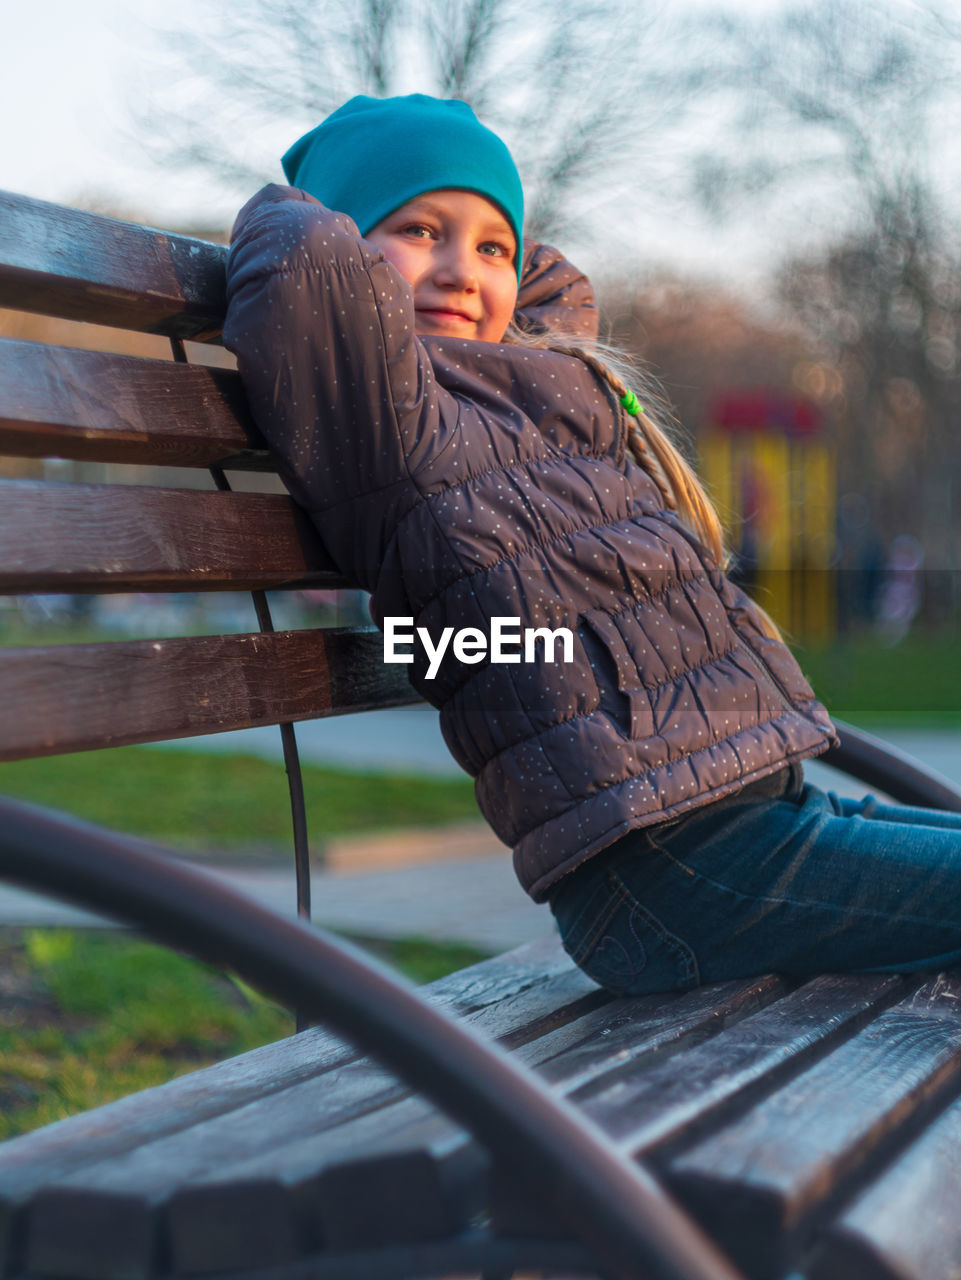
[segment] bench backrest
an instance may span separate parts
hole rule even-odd
[[[42,466],[18,460],[57,459],[111,464],[106,483],[65,482],[50,478],[62,464],[46,464],[44,475],[0,479],[0,595],[168,592],[334,588],[342,586],[311,526],[274,480],[274,492],[228,492],[224,472],[271,473],[273,468],[249,416],[236,371],[186,363],[183,338],[215,344],[223,322],[225,250],[223,246],[0,192],[0,306],[164,336],[172,341],[169,360],[68,348],[6,338],[0,344],[0,476]],[[258,613],[268,633],[132,639],[80,644],[0,647],[0,760],[188,736],[417,701],[400,666],[384,666],[377,632],[335,627],[270,633],[260,596]],[[144,483],[142,467],[176,468],[184,484]]]

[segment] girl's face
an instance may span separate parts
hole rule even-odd
[[[419,335],[449,336],[500,343],[513,314],[517,297],[516,240],[510,225],[497,207],[483,196],[462,190],[441,190],[425,193],[397,209],[370,231],[366,238],[375,244],[413,287],[416,331]]]

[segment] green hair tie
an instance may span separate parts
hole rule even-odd
[[[620,403],[630,415],[637,417],[643,413],[644,409],[633,390],[628,390],[625,395],[621,398]]]

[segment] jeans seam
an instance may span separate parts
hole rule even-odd
[[[580,965],[584,959],[596,945],[600,936],[607,927],[612,917],[622,904],[630,895],[623,885],[617,880],[617,895],[608,903],[587,935],[585,941],[578,947],[576,952],[569,953],[575,964]],[[611,875],[608,881],[613,884],[616,878]]]
[[[676,956],[684,969],[683,980],[694,986],[700,985],[700,971],[695,954],[685,941],[668,930],[661,921],[639,902],[613,869],[609,874],[611,882],[617,886],[622,896],[622,901],[630,903],[632,915],[636,913],[642,916],[668,949]]]
[[[706,875],[682,862],[659,844],[652,833],[648,832],[648,838],[652,846],[681,871],[721,892],[741,901],[791,907],[799,910],[822,911],[840,915],[855,915],[863,919],[887,922],[896,918],[900,923],[909,923],[924,927],[940,927],[945,922],[930,918],[856,906],[849,903],[842,904],[811,897],[798,899],[783,894],[775,896],[754,892],[745,892]]]
[[[665,858],[688,876],[698,879],[707,879],[678,859],[659,843],[653,829],[649,829],[646,833],[652,847]],[[658,824],[666,829],[672,823]]]

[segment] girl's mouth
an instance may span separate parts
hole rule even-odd
[[[473,317],[461,311],[454,309],[430,307],[426,308],[416,308],[416,314],[429,322],[440,324],[458,323],[465,324],[472,324],[476,323]]]

